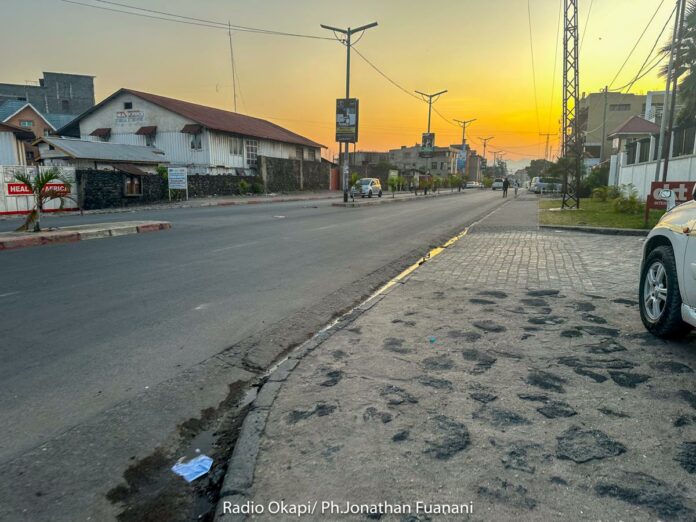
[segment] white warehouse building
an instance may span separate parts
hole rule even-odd
[[[119,90],[82,114],[56,133],[61,136],[78,137],[85,140],[152,147],[164,152],[164,160],[171,166],[186,166],[191,174],[224,174],[251,175],[257,170],[259,156],[284,159],[297,159],[309,162],[320,162],[322,145],[268,121],[236,113],[179,100],[123,88]]]

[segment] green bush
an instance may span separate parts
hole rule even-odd
[[[638,190],[631,184],[621,186],[621,194],[613,200],[613,207],[615,212],[627,214],[637,214],[643,211],[643,205],[638,198]]]
[[[399,181],[397,177],[392,176],[388,178],[388,186],[390,190],[393,194],[393,197],[399,185]]]
[[[253,194],[260,194],[264,193],[264,188],[263,184],[259,182],[255,182],[254,184],[253,182],[251,189]]]
[[[493,183],[493,178],[487,176],[482,178],[482,183],[485,188],[491,188]]]
[[[608,187],[604,186],[605,187],[597,187],[592,190],[592,199],[598,201],[602,202],[606,202],[608,198]]]
[[[360,174],[356,173],[352,173],[350,176],[350,185],[351,187],[355,185],[361,177]]]
[[[240,180],[239,185],[238,183],[238,188],[240,195],[242,195],[247,194],[249,190],[249,186],[248,182],[244,180]]]

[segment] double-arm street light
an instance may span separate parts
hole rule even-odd
[[[460,120],[454,119],[455,122],[462,127],[463,131],[462,136],[462,146],[466,145],[466,129],[469,124],[477,120],[475,117],[474,119],[466,120]]]
[[[427,102],[429,106],[428,116],[428,120],[427,133],[430,134],[431,124],[431,120],[432,104],[434,103],[433,99],[436,99],[443,94],[449,92],[445,90],[432,94],[428,94],[418,91],[414,91],[423,97],[424,101],[427,97]]]
[[[345,39],[342,43],[346,46],[347,55],[346,66],[346,100],[350,98],[350,62],[351,38],[353,34],[378,26],[377,21],[354,29],[349,27],[345,29],[338,28],[322,24],[319,25],[325,29],[345,35]],[[348,202],[348,177],[347,172],[349,169],[349,142],[346,141],[343,164],[343,180],[344,202]]]

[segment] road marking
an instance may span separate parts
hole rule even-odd
[[[7,297],[21,293],[18,291],[14,291],[16,292],[11,292],[0,294],[0,298]]]
[[[337,224],[332,224],[334,225],[330,225],[313,229],[309,230],[310,232],[313,231],[319,231],[333,228],[339,225]]]
[[[252,242],[241,243],[213,250],[210,252],[213,253],[220,252],[232,249],[245,247],[248,246],[259,243],[261,241],[250,241]]]
[[[280,219],[285,219],[286,217],[287,216],[277,215],[272,217],[275,217],[273,218]]]

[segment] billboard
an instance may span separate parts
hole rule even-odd
[[[419,157],[432,157],[434,151],[435,133],[422,133],[422,142],[421,149],[419,153]]]
[[[9,196],[30,196],[34,194],[29,187],[23,183],[18,182],[14,183],[6,183],[6,194]],[[67,195],[70,195],[70,190],[64,183],[50,183],[45,185],[44,191],[53,191]]]
[[[457,156],[456,161],[456,172],[460,174],[466,174],[467,148],[463,145]]]
[[[692,181],[673,181],[669,182],[652,182],[651,185],[650,192],[647,199],[647,207],[651,209],[666,209],[667,205],[666,200],[659,198],[658,193],[663,189],[671,189],[675,194],[675,201],[677,205],[690,200],[696,183]]]
[[[358,141],[358,129],[359,101],[355,98],[348,99],[336,99],[336,141],[344,143],[354,143]]]
[[[182,190],[188,190],[187,177],[187,167],[168,167],[168,188],[171,190],[175,189]]]

